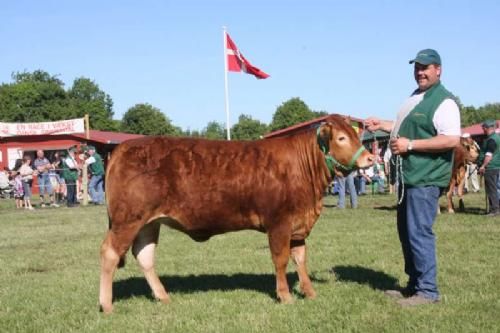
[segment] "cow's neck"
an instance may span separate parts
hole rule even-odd
[[[314,193],[322,197],[325,190],[331,177],[330,171],[328,169],[323,152],[320,149],[317,142],[315,129],[303,133],[296,136],[297,140],[297,146],[296,144],[298,160],[300,162],[306,177],[308,177],[311,184],[314,188]]]

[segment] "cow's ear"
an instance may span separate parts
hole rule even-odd
[[[328,122],[320,125],[319,137],[325,142],[329,142],[332,136],[332,124]]]

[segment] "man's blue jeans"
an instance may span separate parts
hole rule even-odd
[[[337,206],[339,208],[345,208],[346,184],[349,189],[351,206],[353,208],[357,208],[357,196],[356,189],[354,183],[354,177],[353,173],[351,173],[346,177],[338,177],[339,191],[339,198]]]
[[[366,180],[365,178],[361,176],[362,177],[358,177],[359,187],[359,189],[358,193],[361,194],[366,194]]]
[[[398,206],[397,215],[397,223],[399,236],[403,252],[405,264],[405,271],[409,277],[408,288],[425,297],[435,300],[439,299],[439,294],[436,280],[437,272],[435,236],[432,229],[436,217],[440,192],[440,188],[436,186],[415,187],[407,188],[405,184],[403,202]]]
[[[101,175],[93,175],[90,180],[89,185],[89,190],[91,198],[94,203],[103,204],[104,202],[103,181],[103,176]]]
[[[52,186],[50,180],[49,173],[39,174],[38,179],[39,193],[40,197],[43,197],[44,193],[50,195],[48,196],[52,195]]]

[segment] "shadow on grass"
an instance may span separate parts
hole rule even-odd
[[[212,291],[251,290],[266,294],[273,298],[276,298],[275,287],[276,280],[274,274],[259,274],[239,273],[234,275],[214,274],[188,275],[187,276],[173,275],[168,275],[160,276],[161,281],[169,293],[192,293]],[[114,300],[127,299],[133,297],[142,296],[153,299],[151,290],[144,277],[133,277],[127,279],[114,282],[113,287]],[[298,277],[295,272],[287,273],[287,279],[292,293],[295,293],[294,285],[298,283]],[[312,273],[310,276],[312,283],[326,283],[327,280],[317,279]],[[296,297],[300,298],[301,294],[296,294]]]
[[[474,207],[460,207],[455,209],[455,213],[464,214],[481,215],[485,215],[486,213],[485,209],[484,208]],[[447,213],[447,208],[445,207],[444,206],[441,210],[441,212]]]
[[[338,206],[334,204],[333,204],[323,204],[323,207],[326,208],[334,208]]]
[[[335,266],[331,268],[331,273],[333,273],[338,281],[354,282],[356,283],[369,285],[372,289],[384,290],[393,289],[397,286],[398,280],[394,277],[383,272],[372,270],[372,269],[359,266]]]
[[[392,205],[394,206],[374,206],[373,209],[387,211],[396,211],[397,209],[397,205]]]

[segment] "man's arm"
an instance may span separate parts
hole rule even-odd
[[[402,137],[395,139],[391,139],[390,144],[391,149],[394,154],[403,154],[409,152],[410,140],[412,148],[410,151],[435,153],[447,151],[457,146],[460,142],[460,136],[444,135],[438,135],[428,139],[421,139],[411,140],[407,138]]]
[[[85,161],[85,164],[88,165],[89,165],[96,162],[96,159],[92,156],[88,157]]]
[[[364,123],[365,127],[368,131],[373,132],[377,130],[382,130],[386,132],[391,132],[393,127],[394,123],[393,121],[386,121],[373,117],[369,117],[371,118],[366,119]]]
[[[486,168],[488,164],[489,164],[493,157],[493,154],[496,150],[496,143],[494,140],[490,140],[487,144],[485,155],[483,162],[478,171],[481,175],[484,174]]]

